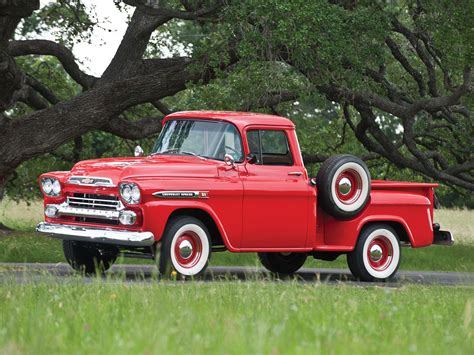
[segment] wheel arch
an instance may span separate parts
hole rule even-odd
[[[380,219],[372,219],[364,222],[359,225],[357,238],[359,238],[362,232],[367,228],[373,225],[378,224],[385,224],[393,228],[397,234],[401,242],[405,242],[412,246],[413,240],[411,232],[407,224],[404,220],[396,218],[382,218]]]
[[[167,220],[166,225],[174,218],[181,216],[189,216],[194,217],[200,220],[207,228],[210,234],[212,246],[221,245],[225,245],[229,250],[229,247],[225,233],[222,228],[222,226],[218,225],[212,215],[207,211],[203,209],[193,207],[195,208],[177,208],[169,215]]]

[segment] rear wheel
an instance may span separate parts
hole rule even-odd
[[[211,246],[209,233],[205,225],[199,220],[193,217],[186,216],[183,216],[172,219],[169,223],[163,236],[162,244],[159,263],[159,270],[162,275],[169,278],[174,271],[184,277],[198,277],[204,273],[211,255]]]
[[[104,272],[110,268],[116,260],[118,253],[115,248],[106,246],[100,248],[92,244],[76,242],[77,241],[63,240],[63,249],[65,257],[70,266],[75,270],[89,274],[101,273]]]
[[[363,229],[354,250],[347,255],[348,266],[354,276],[363,281],[382,281],[392,278],[398,270],[401,258],[401,250],[398,237],[395,231],[389,226],[385,224],[375,224]]]
[[[307,253],[287,253],[269,252],[264,253],[258,253],[258,257],[265,268],[270,271],[279,274],[293,274],[301,268],[305,262],[307,257]]]

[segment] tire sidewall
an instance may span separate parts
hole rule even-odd
[[[160,273],[168,278],[173,270],[182,276],[187,277],[198,277],[204,272],[206,268],[211,255],[211,244],[208,231],[205,225],[199,220],[193,217],[177,217],[169,222],[169,228],[165,231],[160,256],[159,265]],[[196,264],[189,268],[184,267],[178,262],[174,251],[175,251],[176,242],[179,236],[183,235],[184,232],[192,232],[199,238],[202,249],[200,257]]]
[[[401,249],[398,236],[394,229],[387,225],[381,224],[376,224],[363,230],[360,236],[355,249],[348,256],[348,263],[351,271],[355,276],[363,281],[383,281],[391,279],[397,272],[399,268],[401,259]],[[382,237],[389,241],[393,254],[389,265],[383,270],[376,270],[370,265],[368,253],[368,248],[371,242],[378,237]]]
[[[356,214],[364,208],[368,200],[370,192],[370,185],[369,176],[363,166],[356,162],[348,162],[343,164],[335,171],[330,184],[330,189],[331,197],[332,201],[337,208],[342,212],[346,214]],[[346,204],[339,200],[336,190],[337,188],[336,184],[340,174],[348,170],[354,170],[360,177],[362,186],[360,194],[358,198],[351,204]]]
[[[339,219],[349,219],[354,217],[360,213],[370,201],[371,181],[370,173],[366,165],[362,160],[355,156],[347,154],[333,156],[327,159],[319,169],[316,180],[317,181],[318,203],[327,214]],[[344,203],[337,198],[336,185],[339,176],[345,171],[352,171],[357,173],[360,178],[362,186],[361,191],[357,199],[351,204]]]

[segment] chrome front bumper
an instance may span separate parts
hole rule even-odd
[[[55,224],[45,222],[41,222],[37,226],[35,231],[46,234],[52,237],[67,240],[101,243],[129,246],[150,246],[154,244],[154,235],[150,232],[139,232],[106,228],[96,228],[71,225]]]

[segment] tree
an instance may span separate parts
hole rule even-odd
[[[330,1],[288,1],[274,0],[262,2],[250,0],[240,3],[232,9],[233,31],[241,34],[240,46],[250,60],[263,59],[283,63],[296,72],[308,83],[308,87],[339,105],[350,128],[367,150],[387,159],[400,168],[409,168],[425,176],[474,191],[474,179],[472,173],[474,169],[473,144],[474,126],[470,110],[474,102],[472,92],[472,67],[474,56],[474,31],[471,25],[474,20],[474,6],[472,1],[451,2],[447,1],[411,1],[384,5],[380,2]]]
[[[277,113],[288,108],[284,103],[324,98],[332,110],[343,117],[343,137],[348,134],[347,127],[367,151],[365,159],[384,158],[399,168],[408,168],[426,177],[474,191],[473,123],[470,111],[474,103],[472,91],[472,65],[474,56],[473,5],[469,0],[453,2],[447,0],[406,2],[273,0],[263,1],[183,0],[175,1],[128,0],[121,2],[135,8],[123,40],[104,74],[99,78],[81,71],[68,45],[96,25],[79,0],[71,2],[60,0],[47,6],[49,15],[45,16],[44,9],[37,11],[40,1],[8,0],[0,4],[1,29],[0,34],[0,109],[4,112],[0,117],[0,185],[24,161],[51,151],[92,131],[99,130],[125,138],[138,139],[158,132],[161,127],[161,117],[170,111],[163,101],[184,103],[185,110],[198,100],[210,108],[223,107],[253,110],[264,108]],[[79,89],[65,98],[61,97],[19,62],[28,56],[51,56],[56,58]],[[170,36],[176,41],[192,47],[188,54],[164,59],[152,45],[156,33]],[[60,28],[70,40],[54,41],[35,39],[17,39],[21,19],[23,32],[33,31],[43,24]],[[138,119],[130,118],[127,111],[147,103],[156,108],[153,115]],[[319,162],[326,156],[305,153],[305,162]],[[61,27],[52,9],[61,13]],[[314,110],[307,116],[318,117]]]
[[[0,3],[1,31],[0,43],[1,67],[0,77],[3,83],[0,92],[0,109],[5,112],[0,117],[0,136],[2,143],[0,147],[0,186],[4,183],[5,179],[23,161],[55,149],[61,145],[90,131],[98,129],[126,138],[144,137],[161,129],[161,118],[145,117],[138,121],[127,121],[121,114],[130,107],[149,102],[153,103],[166,113],[166,109],[157,101],[162,98],[173,95],[185,89],[188,82],[209,80],[211,72],[190,70],[200,60],[188,57],[143,59],[144,54],[153,31],[174,19],[197,21],[206,21],[217,13],[222,5],[220,1],[213,3],[199,2],[195,7],[184,2],[182,11],[165,8],[149,8],[136,1],[126,2],[138,6],[131,19],[126,33],[113,59],[101,78],[94,77],[81,71],[71,51],[63,44],[47,40],[13,40],[15,31],[21,19],[30,16],[34,10],[39,9],[39,1],[7,1]],[[56,57],[73,80],[81,86],[82,91],[68,100],[60,101],[47,87],[30,75],[20,70],[16,64],[15,58],[28,55],[46,55]],[[27,104],[33,111],[22,116],[10,118],[7,111],[19,102]],[[80,11],[80,1],[73,10]]]

